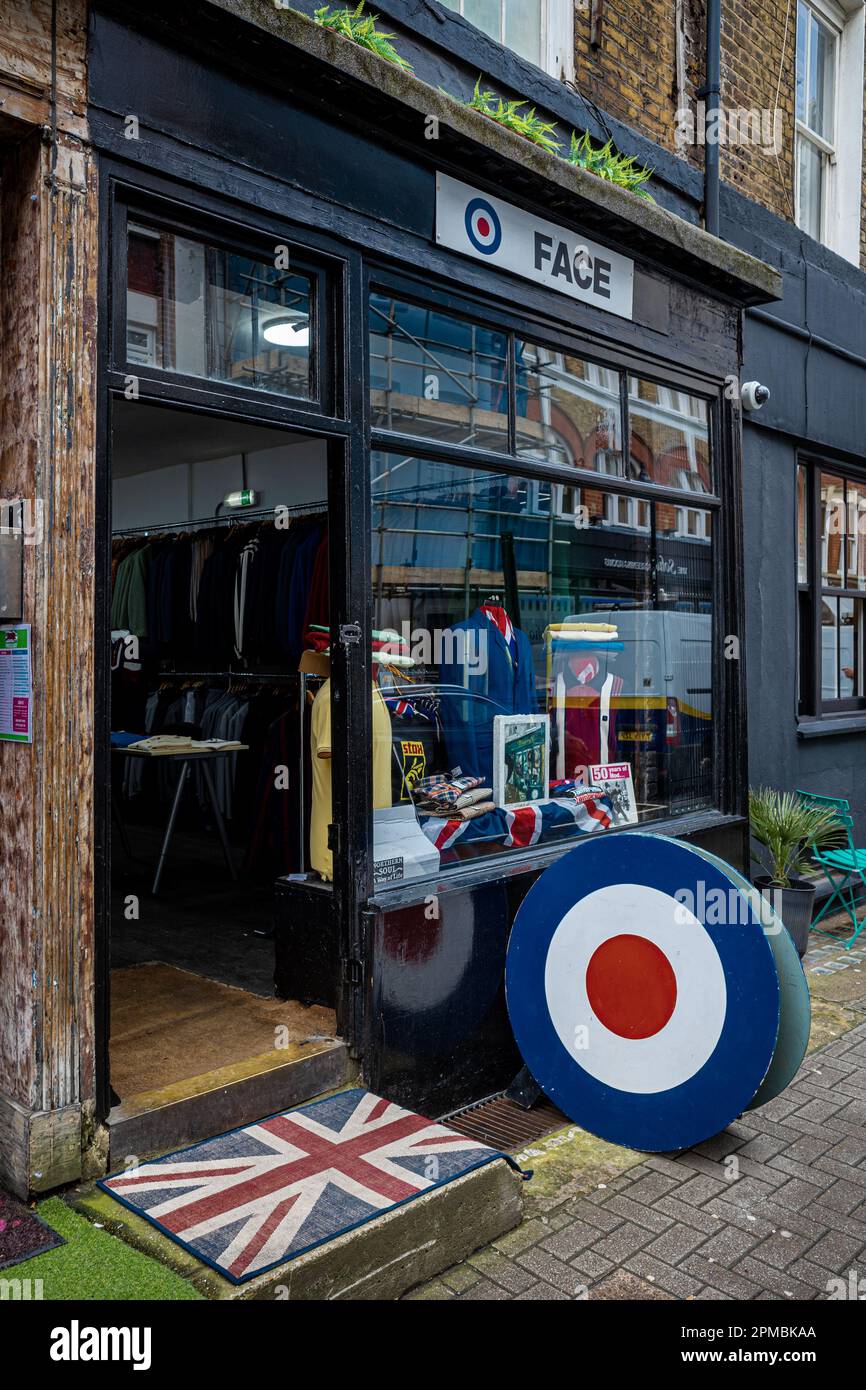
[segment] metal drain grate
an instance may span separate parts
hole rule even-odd
[[[528,1111],[503,1096],[486,1100],[445,1118],[442,1122],[460,1133],[506,1152],[517,1151],[530,1142],[561,1128],[569,1123],[568,1119],[546,1099],[542,1099]]]

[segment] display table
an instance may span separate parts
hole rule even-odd
[[[233,863],[225,825],[216,794],[210,766],[217,760],[249,749],[247,744],[221,748],[186,748],[167,753],[112,744],[112,753],[120,757],[144,759],[156,763],[180,763],[180,771],[156,867],[151,891],[155,897],[158,893],[165,863],[183,796],[193,765],[200,766],[207,796],[211,806],[226,863],[233,881],[237,881],[237,874]],[[121,832],[126,838],[125,828],[120,820]]]

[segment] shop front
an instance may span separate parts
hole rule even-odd
[[[355,1068],[378,1093],[439,1116],[504,1089],[520,1069],[502,992],[505,951],[516,909],[541,870],[586,837],[641,825],[700,843],[745,868],[745,750],[738,382],[741,307],[773,298],[776,279],[761,265],[658,209],[547,160],[412,78],[390,72],[300,17],[211,5],[206,36],[190,22],[109,6],[91,15],[89,123],[99,162],[102,305],[98,376],[97,774],[98,1116],[109,1124],[112,1160],[214,1132],[340,1084]]]

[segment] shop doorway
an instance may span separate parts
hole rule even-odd
[[[319,437],[154,404],[115,399],[111,414],[111,718],[110,1011],[111,1163],[123,1154],[157,1152],[292,1105],[343,1081],[348,1055],[336,1025],[337,982],[308,977],[302,960],[275,985],[274,908],[279,882],[306,880],[326,895],[334,890],[315,876],[310,840],[312,785],[309,732],[312,704],[329,679],[328,444]]]

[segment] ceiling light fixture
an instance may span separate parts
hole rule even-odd
[[[276,346],[294,348],[308,348],[310,341],[310,322],[308,316],[300,314],[278,316],[270,320],[263,329],[263,335],[266,341]]]

